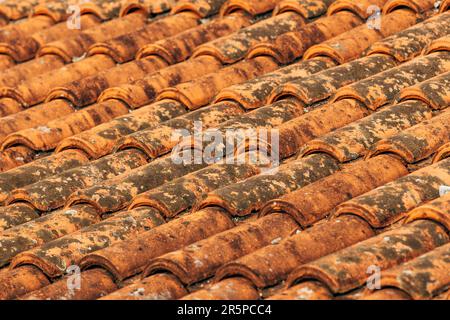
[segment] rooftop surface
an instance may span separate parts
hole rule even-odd
[[[0,5],[0,299],[133,299],[314,300],[318,299],[409,300],[450,299],[450,108],[450,0],[205,0],[73,1],[5,0]]]

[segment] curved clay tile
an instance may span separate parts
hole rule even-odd
[[[314,156],[303,159],[281,166],[274,173],[255,176],[238,183],[219,189],[208,194],[206,198],[199,204],[199,208],[217,206],[226,209],[232,216],[244,216],[260,209],[268,201],[318,180],[335,172],[339,169],[337,163],[330,157],[326,155],[314,155]],[[241,195],[236,198],[236,194]]]
[[[25,0],[21,1],[11,0],[2,1],[0,5],[0,15],[7,19],[6,24],[10,20],[19,20],[28,16],[33,12],[33,8],[41,2],[40,0]]]
[[[100,269],[96,269],[92,270],[89,270],[80,274],[80,288],[70,290],[67,284],[68,279],[62,279],[38,290],[36,290],[19,298],[19,300],[94,300],[100,298],[108,293],[118,289],[117,285],[113,281],[108,273]]]
[[[189,110],[194,110],[211,102],[217,93],[222,89],[235,84],[241,83],[277,69],[278,65],[271,58],[265,57],[258,57],[254,59],[244,60],[197,79],[192,80],[163,90],[158,96],[157,100],[166,99],[171,99],[179,101],[185,105]]]
[[[395,135],[383,140],[379,141],[370,152],[370,156],[372,156],[384,153],[393,154],[397,155],[407,163],[415,163],[425,159],[438,151],[440,147],[449,142],[450,142],[450,109],[434,117],[430,120],[422,122]]]
[[[235,225],[228,215],[222,210],[217,208],[209,208],[187,215],[185,215],[153,229],[138,235],[135,238],[120,242],[101,250],[95,252],[88,255],[81,260],[80,265],[83,269],[95,267],[101,267],[113,274],[115,278],[122,280],[138,273],[141,272],[148,262],[152,259],[162,255],[182,248],[185,246],[229,229],[233,228]]]
[[[336,0],[281,0],[277,5],[274,10],[273,14],[276,15],[286,12],[293,11],[301,15],[307,19],[312,19],[323,15],[327,12],[329,5],[333,3]]]
[[[386,14],[405,7],[410,9],[417,13],[423,13],[429,10],[437,9],[435,0],[390,0],[383,6],[383,13]]]
[[[216,272],[215,280],[222,282],[227,278],[238,277],[243,277],[250,280],[253,285],[261,289],[275,285],[288,277],[289,273],[302,264],[312,261],[374,236],[374,233],[368,224],[361,219],[351,216],[346,216],[339,219],[331,220],[325,223],[319,224],[289,237],[276,244],[270,245],[256,251],[226,264]]]
[[[448,143],[446,144],[440,148],[439,149],[436,153],[433,159],[434,164],[435,163],[444,159],[450,156],[450,143]]]
[[[434,221],[441,224],[450,230],[450,218],[448,214],[450,207],[450,194],[447,194],[438,198],[419,207],[411,211],[406,218],[405,223],[408,223],[412,221],[425,219]]]
[[[34,159],[35,155],[36,155],[34,151],[26,147],[22,146],[19,146],[10,148],[4,151],[0,151],[0,173],[5,172],[9,170],[20,166],[30,162]]]
[[[450,243],[434,249],[434,250],[406,263],[383,272],[381,279],[381,287],[396,288],[406,293],[415,300],[420,300],[431,299],[436,296],[447,288],[450,281],[450,272],[448,272],[450,268]]]
[[[375,228],[383,228],[405,217],[408,212],[425,202],[430,201],[439,197],[439,188],[444,185],[450,185],[450,158],[414,172],[393,182],[387,184],[358,197],[339,205],[336,209],[336,215],[353,214],[359,216],[367,221]]]
[[[362,58],[320,72],[311,76],[290,81],[281,86],[272,93],[269,102],[273,102],[288,97],[293,96],[307,105],[327,99],[335,93],[340,88],[355,82],[377,74],[390,69],[396,66],[396,62],[391,57],[383,55],[377,55]]]
[[[214,104],[198,110],[167,121],[150,129],[139,131],[126,136],[118,141],[115,148],[116,150],[137,149],[145,153],[149,158],[154,159],[168,153],[176,146],[180,144],[179,140],[174,138],[176,135],[176,130],[182,129],[194,134],[195,128],[195,122],[202,122],[202,130],[215,127],[228,120],[237,117],[243,113],[242,109],[235,103],[225,101],[220,103]]]
[[[450,70],[450,52],[440,52],[431,54],[427,56],[420,57],[396,67],[350,85],[338,90],[334,97],[334,101],[345,98],[352,98],[363,102],[369,109],[374,110],[392,101],[401,90],[405,88],[416,84]]]
[[[59,208],[63,206],[66,199],[74,192],[81,189],[91,187],[94,185],[122,174],[147,163],[145,156],[140,152],[136,150],[130,150],[119,153],[110,155],[95,161],[62,173],[23,187],[15,189],[11,192],[11,196],[7,199],[7,203],[20,202],[26,202],[39,210],[44,212]]]
[[[9,87],[9,86],[0,88],[1,102],[6,98],[10,98],[14,99],[18,102],[25,108],[39,103],[45,100],[46,97],[50,90],[59,85],[95,74],[102,70],[112,68],[115,64],[109,57],[102,55],[97,55],[63,67],[37,76],[26,80],[15,87]]]
[[[11,268],[16,268],[22,265],[34,265],[41,269],[46,275],[52,278],[64,275],[68,266],[77,265],[82,257],[91,252],[107,247],[113,243],[135,237],[136,235],[160,225],[165,222],[155,210],[146,208],[140,208],[131,211],[120,213],[99,223],[92,225],[58,239],[53,240],[33,249],[24,252],[17,255],[11,262]]]
[[[112,152],[117,143],[119,138],[126,136],[135,132],[156,127],[156,125],[177,117],[187,113],[186,108],[178,102],[170,100],[162,100],[157,102],[133,111],[125,116],[118,117],[111,121],[100,125],[63,140],[58,146],[56,151],[59,152],[69,149],[76,149],[81,150],[87,154],[90,158],[97,159]]]
[[[140,11],[144,12],[147,16],[151,16],[153,14],[157,14],[166,12],[171,10],[172,6],[179,0],[126,0],[121,2],[122,4],[120,12],[120,16],[124,16],[131,13],[136,11]]]
[[[336,65],[330,59],[318,57],[307,61],[302,61],[263,75],[240,84],[230,86],[221,90],[215,97],[215,102],[229,100],[237,102],[247,110],[261,107],[269,103],[269,98],[273,91],[279,86],[290,81],[301,78],[305,78]]]
[[[22,224],[4,231],[0,234],[0,265],[4,265],[10,262],[13,257],[20,253],[69,234],[93,224],[100,222],[100,218],[98,214],[92,207],[86,206],[75,206],[68,210],[60,210],[47,215],[42,216],[27,223]]]
[[[3,231],[13,227],[27,222],[35,219],[39,217],[38,213],[30,206],[26,204],[16,204],[9,206],[4,206],[0,207],[0,231]]]
[[[85,14],[89,13],[94,15],[103,20],[107,20],[115,18],[119,16],[121,1],[101,0],[91,0],[86,2],[58,1],[44,1],[44,3],[37,4],[33,9],[33,15],[46,15],[51,17],[57,22],[67,19],[69,14],[67,11],[67,6],[73,3],[78,5],[80,9],[80,14]]]
[[[64,38],[69,38],[85,30],[100,24],[100,21],[92,15],[85,15],[80,17],[80,29],[68,29],[66,22],[62,22],[39,31],[39,26],[28,26],[30,27],[37,28],[37,30],[26,30],[26,28],[20,29],[20,31],[9,30],[5,30],[8,34],[12,34],[8,37],[3,37],[2,33],[0,33],[0,53],[8,55],[16,61],[14,62],[23,62],[34,58],[40,47],[48,43]],[[27,21],[37,19],[51,19],[44,16],[38,16],[27,20]]]
[[[2,118],[0,118],[0,142],[1,144],[6,136],[17,131],[46,124],[48,122],[63,117],[76,111],[70,104],[62,100],[58,100],[50,104],[41,104],[25,110]]]
[[[179,281],[175,276],[168,274],[164,274],[162,273],[136,282],[124,287],[101,298],[100,300],[173,300],[178,299],[184,296],[188,293],[184,286]]]
[[[69,29],[66,21],[61,22],[41,31],[36,32],[34,31],[31,36],[39,45],[39,47],[52,42],[59,40],[63,38],[67,38],[78,35],[80,33],[85,30],[97,27],[101,24],[101,20],[94,15],[90,14],[80,15],[80,29]]]
[[[114,212],[129,206],[133,198],[138,194],[157,187],[172,180],[205,167],[207,164],[194,164],[184,165],[174,163],[171,156],[158,159],[148,164],[114,178],[102,183],[98,183],[94,186],[73,193],[67,200],[66,207],[69,207],[78,203],[85,203],[90,204],[96,208],[100,213]],[[157,175],[153,174],[156,172],[160,173]],[[138,150],[129,150],[136,152]]]
[[[39,181],[49,177],[82,165],[87,163],[89,161],[85,154],[77,150],[70,150],[36,160],[24,165],[0,174],[0,205],[4,203],[4,202],[13,190]]]
[[[103,54],[108,55],[118,63],[124,63],[133,59],[140,48],[147,44],[169,37],[194,27],[198,26],[198,21],[197,16],[187,13],[180,14],[169,16],[156,20],[137,30],[123,34],[103,42],[96,41],[94,45],[89,48],[88,55]]]
[[[448,22],[450,18],[450,13],[438,15],[424,21],[375,43],[368,50],[368,55],[378,53],[391,55],[400,62],[408,61],[421,54],[424,49],[435,39],[437,39],[449,33],[450,29]],[[393,12],[403,12],[406,10],[397,10]]]
[[[47,29],[53,25],[53,20],[44,16],[39,16],[28,19],[22,23],[16,24],[11,24],[6,27],[0,29],[0,53],[5,54],[9,54],[16,62],[28,60],[33,57],[38,47],[38,43],[29,35]]]
[[[257,290],[256,290],[251,282],[244,278],[235,277],[237,278],[233,278],[225,279],[202,290],[196,291],[188,295],[183,296],[180,300],[258,300],[260,296]]]
[[[172,218],[180,213],[185,212],[193,207],[202,197],[205,194],[219,188],[245,179],[261,172],[256,166],[248,165],[229,165],[225,164],[223,165],[217,164],[187,175],[183,177],[141,194],[134,198],[129,208],[132,209],[139,207],[150,207],[154,208],[167,218]]]
[[[200,46],[194,51],[193,56],[210,55],[217,58],[223,63],[233,63],[245,57],[251,47],[263,41],[270,41],[287,32],[294,31],[301,31],[304,24],[304,19],[296,13],[289,12],[271,18],[265,19],[246,28],[242,29],[235,33]]]
[[[24,145],[34,150],[45,151],[54,149],[62,139],[68,137],[109,121],[116,117],[128,113],[128,109],[121,102],[115,101],[107,101],[97,104],[95,104],[57,119],[49,122],[42,126],[26,129],[10,134],[2,143],[2,149],[17,145]],[[47,104],[58,105],[58,100],[53,100]]]
[[[431,107],[436,110],[444,109],[450,105],[450,72],[448,72],[443,74],[420,83],[414,86],[406,88],[400,92],[399,100],[414,100],[412,99],[420,100],[426,103]]]
[[[408,101],[400,104],[388,107],[365,118],[356,121],[348,125],[311,141],[307,142],[305,146],[301,149],[301,156],[317,153],[327,153],[342,162],[347,162],[358,158],[367,154],[372,147],[379,141],[384,138],[391,136],[405,129],[431,118],[432,114],[429,108],[421,102],[412,101]]]
[[[345,99],[332,104],[328,104],[314,109],[300,116],[278,126],[279,134],[279,146],[280,158],[284,159],[297,153],[308,141],[326,134],[332,131],[345,126],[353,122],[363,118],[370,114],[366,108],[359,102],[351,99]]]
[[[210,16],[214,14],[219,13],[221,7],[225,2],[227,0],[179,0],[172,6],[171,14],[174,14],[187,11],[188,12],[192,12],[198,15],[199,17],[204,18]]]
[[[267,300],[333,300],[333,296],[330,292],[326,285],[319,282],[310,280],[312,281],[306,281],[285,290],[269,297]]]
[[[228,0],[220,7],[220,15],[223,16],[228,15],[234,12],[239,11],[243,11],[253,16],[259,15],[270,11],[274,9],[276,5],[280,0],[263,0],[265,1],[257,0]]]
[[[362,25],[344,33],[336,37],[314,46],[308,49],[304,55],[304,59],[309,59],[318,56],[326,56],[331,58],[341,64],[355,59],[361,56],[370,45],[386,37],[412,26],[416,24],[419,20],[415,14],[408,10],[398,10],[392,13],[381,17],[381,29],[370,28],[366,25]]]
[[[222,68],[222,64],[215,58],[208,56],[203,56],[197,58],[188,60],[168,67],[160,70],[131,84],[124,84],[120,86],[107,89],[99,96],[99,101],[103,101],[109,99],[117,99],[123,101],[132,109],[138,108],[154,101],[159,93],[166,88],[172,86],[198,78],[210,73],[213,73]]]
[[[297,30],[289,32],[287,31],[273,39],[265,40],[261,43],[255,45],[249,50],[248,57],[265,56],[271,56],[280,63],[287,64],[291,63],[296,59],[301,57],[309,47],[337,36],[354,28],[362,24],[362,20],[355,14],[348,12],[339,12],[341,13],[327,17],[320,18],[315,21],[301,27]],[[276,17],[280,17],[289,13],[285,13]]]
[[[57,56],[53,55],[46,55],[41,57],[22,63],[3,71],[0,77],[0,86],[16,86],[20,83],[38,75],[63,67],[64,63],[62,59]],[[9,114],[14,113],[19,111],[14,109],[12,105],[8,108],[12,110],[0,110],[0,115]],[[2,104],[2,108],[4,108]]]
[[[250,25],[250,20],[248,16],[241,14],[233,14],[222,18],[213,20],[187,30],[171,37],[166,38],[150,44],[143,46],[136,55],[137,59],[141,59],[148,56],[156,56],[161,58],[168,64],[173,64],[181,62],[191,56],[195,48],[200,45],[228,35],[238,31],[240,29]]]
[[[292,272],[289,276],[287,282],[287,287],[290,287],[305,280],[317,280],[328,287],[334,293],[344,293],[362,286],[366,281],[368,276],[367,271],[370,266],[374,265],[383,270],[388,269],[413,259],[442,245],[449,241],[449,237],[442,227],[430,221],[417,221],[403,227],[388,231],[337,252],[301,266]]]
[[[326,217],[336,206],[351,199],[408,174],[408,170],[400,161],[393,157],[387,156],[381,156],[365,161],[359,161],[340,172],[335,173],[318,181],[286,195],[278,199],[273,200],[266,204],[261,211],[261,215],[265,215],[277,212],[282,212],[290,215],[303,227],[307,227]],[[378,174],[383,171],[383,175]]]
[[[305,113],[304,105],[293,99],[285,99],[250,111],[238,117],[233,118],[221,124],[219,128],[225,136],[227,130],[235,131],[242,130],[253,130],[277,128],[281,125],[302,115]],[[239,149],[240,145],[236,145],[236,149]],[[260,141],[264,138],[259,138]],[[262,145],[258,146],[262,148]]]
[[[39,289],[49,285],[50,283],[49,279],[37,268],[33,266],[24,266],[15,270],[11,270],[4,274],[0,278],[0,299],[5,300],[10,299],[14,299],[21,296],[25,294]]]
[[[255,156],[254,160],[258,159],[262,165],[269,165],[272,160],[268,159],[267,155],[271,148],[271,141],[272,136],[270,130],[276,128],[286,122],[302,115],[305,111],[303,105],[291,99],[286,99],[254,110],[245,114],[243,111],[236,103],[224,101],[209,106],[203,109],[199,112],[202,117],[203,128],[214,128],[230,143],[229,147],[220,151],[216,149],[211,159],[211,135],[205,130],[203,134],[196,137],[191,137],[180,141],[178,146],[183,150],[189,148],[194,148],[194,150],[204,150],[206,154],[204,160],[209,163],[215,163],[221,160],[235,159],[242,160]],[[183,129],[187,129],[192,130],[192,117],[185,116],[183,117],[191,119]],[[146,145],[140,149],[145,150],[150,157],[155,153]],[[254,145],[250,145],[250,142],[257,143],[259,148],[258,152],[254,153]],[[227,118],[220,114],[225,112],[221,109],[228,106],[225,110]],[[229,132],[236,133],[236,136],[230,136]],[[215,111],[219,106],[220,113]],[[256,133],[252,136],[247,133]],[[142,136],[138,132],[136,136]],[[242,156],[245,158],[236,159]],[[233,112],[230,117],[229,112]]]
[[[72,37],[66,39],[62,39],[43,45],[38,52],[38,56],[49,54],[57,55],[63,59],[67,63],[73,62],[81,57],[85,56],[90,46],[94,45],[95,43],[104,41],[141,29],[146,23],[146,19],[142,14],[136,13],[124,17],[111,20],[101,24],[96,27],[85,30]]]
[[[281,214],[275,215],[262,218],[252,222],[245,223],[239,226],[190,245],[180,250],[172,252],[152,260],[145,269],[143,273],[143,278],[157,272],[167,272],[175,275],[183,284],[188,285],[210,277],[214,275],[216,269],[225,263],[229,262],[263,247],[288,236],[298,228],[297,224],[290,217]],[[235,243],[239,243],[238,247]]]
[[[378,8],[380,11],[388,0],[337,0],[329,6],[327,14],[329,15],[333,15],[339,12],[344,11],[349,11],[355,13],[363,19],[368,19],[371,15],[377,13],[371,8]]]
[[[450,36],[444,36],[432,42],[428,48],[427,47],[426,53],[430,53],[442,51],[450,51]]]
[[[76,106],[80,107],[95,103],[98,98],[103,91],[111,87],[120,85],[126,83],[133,82],[143,78],[147,75],[166,67],[167,63],[156,57],[151,57],[144,59],[136,60],[123,64],[119,64],[113,68],[107,69],[96,74],[64,84],[64,86],[56,87],[51,90],[46,97],[46,101],[57,99],[64,99],[69,101]]]

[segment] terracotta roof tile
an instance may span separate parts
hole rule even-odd
[[[368,19],[371,14],[375,13],[375,8],[381,8],[385,5],[388,0],[337,0],[331,4],[328,10],[328,15],[332,15],[342,11],[350,11],[356,14],[364,19]]]
[[[386,153],[395,154],[401,157],[405,161],[409,163],[415,163],[425,159],[437,152],[440,147],[449,142],[450,138],[450,111],[444,111],[443,113],[438,115],[427,121],[422,122],[395,135],[391,137],[378,142],[371,152],[371,156],[377,154]]]
[[[203,290],[200,290],[193,293],[185,296],[180,299],[184,300],[255,300],[259,299],[259,295],[253,286],[251,282],[246,279],[242,278],[230,278],[224,280],[209,287]]]
[[[162,186],[143,193],[135,197],[129,208],[130,209],[141,207],[153,207],[167,218],[172,218],[179,214],[187,211],[197,204],[198,201],[201,200],[203,195],[222,186],[232,184],[261,172],[257,167],[248,165],[213,165],[175,180]]]
[[[436,5],[436,1],[432,0],[390,0],[384,5],[383,10],[384,13],[388,13],[398,9],[402,7],[406,7],[413,10],[418,13],[422,13],[428,10],[435,9],[439,9]]]
[[[403,103],[383,108],[381,111],[374,113],[367,117],[356,121],[346,126],[324,135],[316,139],[307,142],[300,152],[301,156],[309,155],[315,153],[324,152],[343,162],[355,160],[367,154],[374,144],[381,140],[419,123],[432,117],[432,112],[426,105],[420,102],[412,101],[403,102]]]
[[[77,150],[68,150],[68,151],[56,154],[53,156],[46,157],[34,161],[1,174],[0,179],[0,203],[4,203],[11,191],[17,188],[23,187],[54,175],[59,174],[71,169],[87,163],[88,159],[83,153]]]
[[[368,54],[381,53],[389,54],[401,62],[407,61],[419,55],[426,46],[430,44],[429,42],[443,36],[449,32],[449,29],[447,21],[450,16],[450,13],[444,13],[430,18],[407,29],[397,33],[373,44],[368,50]]]
[[[177,299],[187,294],[187,292],[183,285],[173,275],[163,273],[144,279],[138,283],[127,286],[116,291],[100,299],[101,300],[139,300],[144,299],[146,300]]]
[[[287,281],[289,287],[298,283],[305,279],[315,279],[323,283],[330,289],[332,293],[343,293],[351,290],[363,285],[366,280],[366,272],[369,266],[375,263],[381,269],[381,271],[413,259],[448,242],[448,236],[441,226],[432,222],[426,221],[417,221],[401,228],[385,232],[369,239],[327,256],[301,266],[291,273]]]
[[[298,13],[307,19],[312,19],[316,17],[320,16],[326,13],[329,7],[335,0],[312,0],[314,1],[306,0],[280,0],[274,10],[274,15],[276,15],[284,12],[293,11]]]
[[[365,1],[343,0],[272,0],[260,1],[222,0],[95,0],[81,4],[80,29],[69,27],[67,7],[75,1],[5,1],[0,6],[0,142],[0,299],[385,299],[447,299],[448,283],[445,262],[450,222],[447,213],[449,200],[445,187],[449,185],[448,74],[449,70],[448,1],[385,0]],[[205,157],[200,164],[192,157],[209,149],[208,135],[212,128],[218,134],[251,130],[259,135]],[[365,290],[367,267],[376,261],[385,276],[381,290]],[[81,266],[82,290],[71,290],[67,285],[67,268],[74,264]],[[178,165],[172,156],[190,154],[190,161]],[[224,162],[238,158],[257,162],[238,164]],[[173,139],[181,128],[193,136]]]
[[[271,102],[287,98],[285,97],[293,96],[308,105],[330,98],[335,93],[342,87],[372,76],[387,70],[387,72],[397,64],[391,57],[383,55],[377,55],[362,58],[325,70],[306,78],[301,78],[293,80],[281,86],[273,92],[268,102]]]
[[[402,89],[417,84],[442,73],[446,73],[450,67],[449,61],[450,55],[446,52],[438,52],[425,56],[419,57],[397,67],[380,73],[376,75],[350,85],[339,90],[334,97],[334,101],[345,98],[351,98],[356,99],[362,102],[370,109],[374,110],[393,101]]]
[[[53,278],[64,274],[69,265],[77,265],[82,257],[89,253],[106,247],[116,242],[128,239],[138,234],[162,224],[164,221],[159,214],[150,208],[139,208],[134,210],[117,214],[112,217],[78,231],[46,243],[34,249],[26,251],[15,256],[11,263],[12,267],[16,268],[22,265],[35,265],[40,269],[48,276]]]
[[[14,257],[19,253],[39,246],[43,244],[62,237],[66,235],[93,224],[100,222],[100,218],[96,211],[92,208],[87,206],[76,206],[69,210],[60,210],[25,223],[16,226],[7,230],[3,231],[0,237],[0,243],[2,244],[0,256],[0,264],[5,265]]]
[[[178,0],[172,8],[171,12],[172,14],[181,12],[186,11],[195,13],[199,16],[204,18],[210,16],[214,14],[219,13],[221,7],[227,0]]]
[[[84,272],[80,275],[80,290],[69,290],[67,284],[66,278],[34,291],[19,298],[21,300],[92,300],[100,298],[110,292],[119,289],[106,271],[99,269],[95,269]]]
[[[412,210],[408,215],[405,222],[409,222],[422,219],[426,219],[431,220],[437,222],[441,224],[450,230],[450,219],[446,213],[450,204],[450,195],[444,195],[417,208]]]
[[[400,290],[416,300],[430,299],[446,289],[450,281],[448,272],[450,252],[450,243],[437,248],[430,252],[396,267],[383,272],[381,280],[381,288],[388,287]]]
[[[175,275],[185,285],[191,284],[214,275],[215,270],[225,263],[235,259],[288,236],[297,229],[297,225],[294,220],[285,215],[275,214],[255,221],[246,223],[232,229],[223,232],[201,241],[192,244],[180,250],[169,253],[152,260],[142,273],[144,277],[150,276],[154,273],[164,272],[168,272]]]
[[[374,228],[381,228],[401,219],[411,210],[425,202],[430,201],[439,197],[439,188],[444,185],[448,185],[450,176],[448,164],[450,159],[447,159],[414,172],[393,182],[387,184],[354,199],[348,201],[342,204],[337,207],[337,215],[352,213],[366,219]]]
[[[101,103],[90,106],[76,112],[71,112],[52,121],[48,122],[43,126],[39,126],[32,128],[21,130],[11,134],[2,141],[2,148],[5,149],[14,145],[23,145],[35,150],[45,151],[54,149],[58,144],[64,138],[81,132],[113,119],[127,113],[128,109],[121,103],[117,101],[106,101]],[[63,103],[68,104],[63,100],[53,100],[50,104],[54,108]]]
[[[332,38],[336,36],[352,29],[362,23],[361,19],[357,16],[348,12],[341,12],[330,17],[320,18],[315,21],[305,25],[297,30],[285,30],[280,36],[275,39],[268,39],[273,41],[256,44],[251,44],[254,46],[248,49],[248,57],[253,57],[261,55],[266,55],[275,58],[278,62],[287,64],[292,62],[296,59],[301,57],[305,52],[311,46]],[[288,12],[275,17],[282,17],[290,12]]]
[[[148,17],[154,14],[158,14],[170,11],[173,6],[178,0],[124,0],[121,7],[120,12],[120,16],[126,15],[133,11],[137,11],[139,10],[144,12]]]
[[[35,209],[31,206],[27,204],[18,204],[10,206],[4,206],[0,208],[0,230],[2,231],[38,218],[39,216]]]
[[[305,22],[303,18],[297,14],[288,12],[268,19],[263,20],[237,32],[227,37],[213,41],[209,43],[199,46],[194,52],[193,56],[206,55],[211,55],[217,58],[223,63],[233,63],[243,58],[248,53],[252,46],[260,42],[273,40],[282,34],[292,31],[296,31],[301,30]]]
[[[69,149],[77,149],[81,150],[87,154],[92,158],[96,159],[106,155],[112,152],[117,143],[120,138],[133,133],[139,131],[155,127],[157,123],[166,121],[177,117],[187,113],[185,107],[177,101],[169,100],[162,100],[153,104],[147,105],[128,114],[117,118],[107,123],[102,124],[91,129],[65,139],[58,145],[57,151],[60,152]]]
[[[196,47],[204,43],[229,35],[250,24],[250,19],[246,15],[237,13],[238,14],[232,14],[220,19],[215,19],[183,32],[171,37],[169,37],[141,47],[141,48],[137,54],[137,58],[141,59],[148,56],[157,56],[161,58],[169,64],[173,64],[181,62],[191,56]]]
[[[408,173],[407,169],[403,166],[399,160],[389,156],[380,156],[367,161],[360,161],[351,166],[293,192],[289,193],[278,199],[273,200],[267,203],[261,211],[261,215],[265,215],[277,212],[283,212],[292,216],[299,224],[305,228],[326,217],[339,204],[363,194],[369,191],[401,177]],[[379,176],[380,171],[384,172],[383,176]],[[314,197],[310,196],[314,193]]]
[[[66,200],[73,192],[93,186],[103,181],[126,173],[147,163],[146,158],[141,152],[134,150],[129,150],[120,153],[114,154],[108,156],[50,177],[17,189],[12,190],[6,202],[8,203],[21,202],[27,202],[39,210],[44,212],[59,208],[63,206]]]
[[[150,43],[181,32],[187,29],[197,26],[198,20],[196,16],[189,13],[180,13],[180,14],[169,16],[159,19],[140,28],[135,31],[131,32],[130,27],[125,28],[126,32],[118,32],[117,36],[112,39],[110,38],[103,42],[97,38],[93,38],[94,44],[88,49],[88,55],[103,54],[107,55],[114,59],[117,63],[123,63],[132,60],[143,45]],[[121,19],[129,18],[129,15],[124,18]]]
[[[103,91],[99,98],[99,102],[109,99],[115,99],[124,101],[129,106],[133,109],[138,108],[155,101],[156,97],[163,89],[212,73],[220,69],[222,66],[219,61],[212,57],[208,56],[203,56],[185,61],[181,63],[170,66],[147,76],[130,84],[125,84],[121,86],[108,89]]]
[[[313,227],[286,238],[278,243],[265,247],[232,262],[226,264],[216,272],[216,280],[222,282],[227,278],[232,277],[244,277],[248,279],[257,287],[261,289],[275,285],[288,277],[288,276],[296,267],[356,243],[374,236],[374,233],[368,224],[356,217],[346,216],[341,219],[336,219]]]
[[[158,227],[143,233],[132,239],[122,242],[118,242],[114,245],[87,255],[80,263],[83,269],[92,266],[100,266],[111,272],[116,278],[122,280],[143,271],[146,265],[151,259],[182,248],[185,246],[226,230],[233,228],[235,225],[228,215],[221,209],[215,208],[207,208],[171,221]]]
[[[247,1],[239,0],[228,0],[221,6],[220,13],[223,17],[224,16],[237,11],[243,11],[253,16],[262,14],[270,11],[274,9],[277,4],[281,0],[269,0],[265,1],[255,0],[245,0]]]

